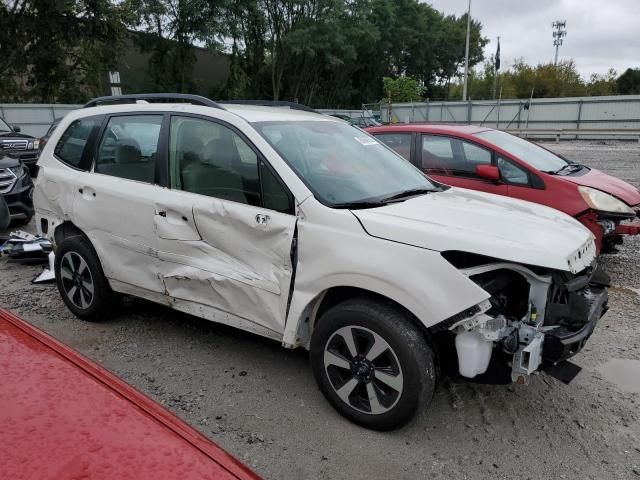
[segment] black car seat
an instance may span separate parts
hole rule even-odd
[[[114,163],[109,164],[97,165],[96,171],[102,173],[128,179],[153,183],[154,177],[154,162],[150,160],[144,160],[138,142],[130,138],[125,138],[117,142],[115,149]]]
[[[241,164],[238,152],[233,142],[226,141],[224,137],[212,140],[202,149],[199,162],[192,162],[182,168],[183,189],[190,192],[244,203],[248,203],[244,190],[241,175],[238,169]]]

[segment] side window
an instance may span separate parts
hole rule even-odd
[[[260,173],[262,189],[262,199],[263,207],[283,213],[293,214],[294,212],[291,196],[278,179],[264,162],[260,161]]]
[[[285,213],[292,213],[290,195],[280,182],[262,162],[251,147],[236,133],[226,126],[213,122],[196,118],[172,116],[170,138],[170,151],[169,156],[172,188],[194,193],[267,208]]]
[[[428,170],[443,171],[448,175],[463,176],[475,176],[475,166],[485,164],[490,165],[492,162],[492,156],[490,151],[471,143],[466,142],[459,139],[441,136],[433,136],[423,135],[423,145],[422,160],[423,168]]]
[[[95,166],[95,172],[126,179],[153,183],[155,176],[156,156],[162,120],[162,115],[132,115],[112,117],[109,121],[100,143]]]
[[[529,185],[529,178],[527,172],[518,166],[507,160],[501,157],[497,157],[497,165],[501,175],[502,180],[506,182],[506,183],[522,185]]]
[[[77,168],[81,167],[82,154],[89,137],[92,132],[97,132],[102,122],[102,117],[90,117],[73,121],[61,136],[54,150],[54,154],[63,162],[68,165]]]
[[[384,134],[377,134],[375,135],[378,139],[389,147],[393,149],[397,153],[407,160],[410,160],[412,134],[400,133],[394,134],[386,133]]]
[[[442,136],[422,135],[422,169],[429,170],[446,171],[450,170],[454,159],[454,155],[452,145],[452,139]]]

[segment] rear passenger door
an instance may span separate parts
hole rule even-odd
[[[166,191],[157,184],[156,166],[159,155],[162,162],[162,151],[159,147],[164,116],[160,113],[148,114],[113,115],[106,119],[93,149],[93,169],[80,174],[77,181],[78,189],[74,203],[74,217],[79,227],[88,235],[100,258],[105,274],[118,291],[130,285],[153,292],[163,292],[162,282],[158,277],[157,239],[154,226],[155,202]],[[114,281],[122,283],[115,286]]]
[[[501,182],[494,182],[480,177],[474,172],[477,165],[493,165],[493,156],[492,151],[473,143],[457,138],[440,135],[421,134],[421,146],[417,152],[417,164],[428,176],[438,181],[449,185],[503,195],[507,195],[507,187]]]
[[[201,306],[196,313],[211,319],[277,338],[282,334],[292,276],[292,247],[296,221],[293,198],[283,183],[251,143],[235,128],[225,123],[198,116],[173,115],[170,122],[169,155],[170,191],[157,203],[157,210],[166,212],[157,222],[164,225],[158,229],[162,276],[166,291],[173,298]]]

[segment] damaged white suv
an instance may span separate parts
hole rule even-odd
[[[448,187],[434,182],[376,139],[336,118],[298,109],[219,103],[200,97],[168,94],[101,98],[64,117],[40,156],[35,198],[38,229],[56,245],[55,272],[61,296],[72,313],[85,320],[105,319],[121,294],[135,295],[201,317],[275,339],[287,348],[308,347],[314,376],[328,401],[348,419],[376,430],[400,427],[431,400],[438,372],[453,368],[466,378],[484,374],[490,363],[507,368],[512,380],[523,384],[546,362],[557,363],[579,352],[607,307],[607,277],[596,268],[593,235],[573,218],[547,207],[494,195]]]

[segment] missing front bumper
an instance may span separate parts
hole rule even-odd
[[[587,294],[582,294],[586,297],[584,300],[588,305],[588,318],[586,323],[579,329],[571,329],[566,326],[560,326],[545,333],[542,356],[544,360],[556,364],[573,356],[578,353],[582,349],[593,332],[598,322],[608,309],[608,294],[605,287],[598,287],[590,286]]]

